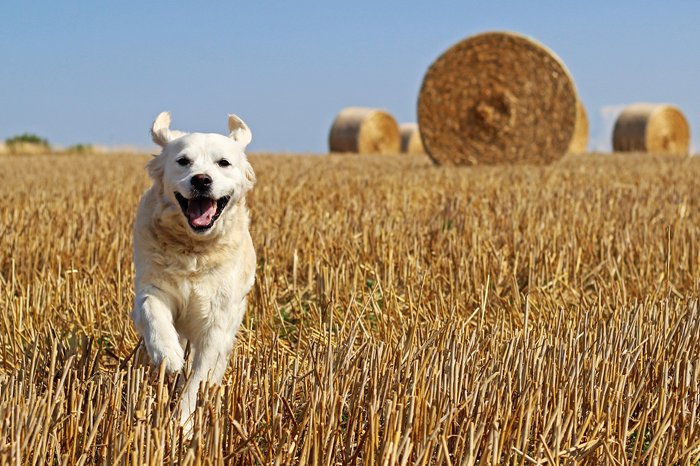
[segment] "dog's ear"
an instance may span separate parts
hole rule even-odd
[[[253,168],[247,160],[245,160],[243,165],[244,167],[244,174],[246,181],[246,186],[249,191],[252,188],[256,181],[256,176]]]
[[[186,133],[179,131],[169,129],[171,118],[169,112],[161,112],[154,121],[151,128],[151,135],[154,142],[162,147],[164,147],[171,141],[186,134]]]
[[[229,137],[240,143],[244,148],[251,142],[252,138],[252,134],[250,130],[246,124],[237,116],[233,114],[229,114],[228,119]]]
[[[153,123],[151,129],[151,134],[153,142],[163,147],[171,140],[170,131],[169,127],[171,119],[169,112],[161,112],[156,118]]]
[[[161,183],[163,176],[164,171],[163,162],[163,157],[156,156],[149,161],[146,165],[147,170],[152,180],[156,183]]]

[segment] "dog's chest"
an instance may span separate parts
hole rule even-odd
[[[235,282],[239,263],[241,259],[234,251],[221,251],[217,254],[207,253],[194,253],[182,249],[168,248],[152,248],[139,263],[143,265],[145,281],[149,283],[167,284],[167,288],[175,288],[170,292],[175,292],[179,301],[188,302],[192,296],[196,301],[202,296],[212,296],[220,294],[216,291],[225,288],[229,282]]]
[[[201,307],[212,301],[220,301],[229,297],[231,284],[236,282],[237,268],[233,258],[227,263],[213,263],[205,258],[182,256],[167,268],[175,283],[180,283],[181,299],[182,303],[189,303],[196,307]]]
[[[197,332],[208,327],[213,323],[219,320],[233,308],[232,304],[235,300],[235,291],[232,286],[236,281],[235,271],[231,268],[224,270],[210,270],[206,273],[193,273],[181,277],[176,291],[178,295],[176,300],[178,304],[175,314],[175,323],[178,330],[191,337],[193,332]]]
[[[193,280],[197,280],[203,277],[214,275],[221,273],[221,269],[226,268],[235,258],[233,254],[204,252],[202,253],[193,253],[185,251],[162,248],[162,252],[157,254],[156,261],[160,263],[161,270],[183,277],[187,277]]]

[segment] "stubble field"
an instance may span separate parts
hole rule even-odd
[[[424,157],[300,157],[261,155],[250,157],[259,179],[248,200],[259,267],[248,309],[223,385],[202,391],[193,439],[184,438],[176,420],[177,383],[145,367],[129,314],[132,302],[131,227],[138,199],[149,184],[144,167],[148,156],[43,156],[0,158],[0,464],[359,464],[363,465],[694,464],[700,460],[700,159],[641,156],[570,156],[550,166],[435,167]]]

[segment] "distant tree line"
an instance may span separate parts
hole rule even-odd
[[[29,144],[33,144],[42,146],[48,149],[50,145],[47,139],[42,138],[34,134],[28,133],[24,133],[7,139],[5,141],[6,146],[10,147],[25,143]]]

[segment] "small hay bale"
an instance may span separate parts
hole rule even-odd
[[[480,34],[457,43],[440,56],[429,68],[424,78],[418,100],[418,121],[426,151],[436,163],[453,165],[528,162],[549,163],[562,157],[568,149],[575,127],[577,98],[574,83],[562,61],[546,47],[527,37],[512,33],[492,32]]]
[[[399,126],[401,138],[401,152],[409,154],[424,154],[425,152],[417,123],[404,123]]]
[[[335,119],[331,128],[329,136],[329,146],[331,152],[348,152],[364,154],[399,154],[401,142],[398,125],[394,117],[384,110],[358,107],[349,107],[342,110]]]
[[[589,124],[586,111],[584,106],[580,100],[578,100],[576,108],[576,121],[573,134],[569,146],[567,153],[578,154],[587,152],[589,139]]]
[[[682,112],[675,106],[664,104],[636,103],[625,108],[617,118],[613,132],[613,150],[617,152],[627,152],[634,151],[664,154],[680,154],[685,155],[689,154],[690,136],[690,131],[688,123]]]
[[[20,141],[5,145],[5,152],[12,155],[30,155],[49,154],[51,151],[49,146],[42,144],[31,142]]]

